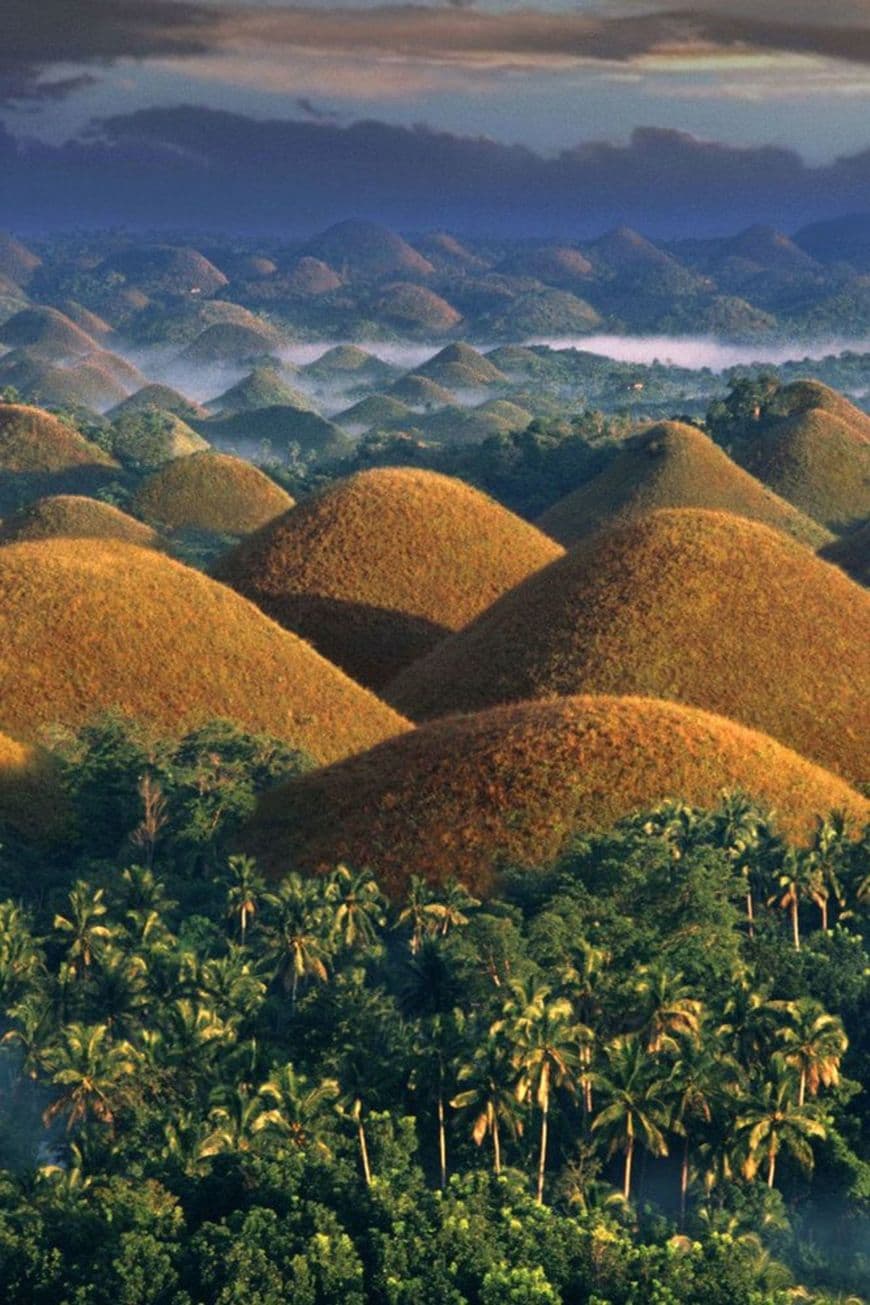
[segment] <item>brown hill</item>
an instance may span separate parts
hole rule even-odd
[[[388,690],[389,700],[415,719],[524,699],[587,692],[650,695],[696,705],[765,732],[851,781],[866,779],[870,747],[870,596],[836,569],[820,561],[804,547],[761,524],[723,513],[682,509],[653,513],[585,539],[569,554],[504,596],[474,623],[410,668]]]
[[[238,595],[157,551],[115,542],[95,541],[84,548],[75,540],[11,544],[0,549],[0,724],[12,733],[31,741],[52,722],[75,727],[105,709],[117,709],[162,731],[178,733],[214,717],[224,717],[252,731],[267,731],[321,760],[332,760],[359,751],[407,727],[407,723],[314,652],[309,646],[274,624]]]
[[[209,449],[208,441],[174,413],[155,408],[142,413],[123,413],[113,422],[113,449],[119,459],[141,470],[157,468],[176,459],[182,459]]]
[[[207,417],[207,409],[169,386],[157,383],[149,383],[140,388],[110,411],[108,416],[113,419],[126,413],[140,413],[159,409],[179,417],[184,421]]]
[[[863,526],[840,538],[835,540],[820,550],[820,556],[839,567],[855,580],[866,586],[870,586],[870,521]]]
[[[0,522],[0,543],[63,537],[73,538],[115,539],[144,547],[160,547],[160,541],[156,532],[146,525],[107,503],[81,495],[56,495],[36,500]]]
[[[106,320],[77,301],[72,299],[64,299],[52,305],[60,312],[92,338],[98,341],[104,337],[112,334],[113,328]]]
[[[397,234],[387,228],[371,222],[350,220],[338,223],[308,242],[302,253],[326,263],[335,270],[343,280],[375,280],[387,278],[429,276],[434,272],[433,265]]]
[[[181,356],[184,362],[197,365],[204,365],[243,362],[250,359],[271,354],[282,345],[280,333],[266,323],[261,323],[256,327],[224,322],[211,325],[191,342]]]
[[[38,256],[9,234],[0,232],[0,271],[16,285],[22,287],[27,285],[42,261]]]
[[[377,319],[404,330],[420,334],[441,335],[454,329],[462,319],[462,315],[446,300],[424,286],[406,282],[395,282],[385,286],[373,305],[372,310]]]
[[[447,232],[433,232],[415,241],[415,248],[438,270],[448,272],[460,270],[467,271],[485,269],[488,265],[486,260],[475,253],[455,237]]]
[[[505,274],[532,277],[550,285],[571,288],[589,280],[594,273],[591,263],[578,250],[558,245],[545,245],[519,251],[505,259],[496,270]]]
[[[711,508],[761,521],[785,532],[817,549],[830,537],[823,528],[777,496],[730,459],[715,443],[695,427],[673,421],[654,426],[631,439],[603,472],[549,508],[537,522],[540,528],[568,547],[605,525],[632,520],[642,513],[661,508]]]
[[[181,246],[159,245],[150,247],[138,246],[113,254],[101,264],[99,270],[105,274],[113,273],[122,276],[126,282],[150,295],[159,294],[186,296],[195,293],[202,295],[213,295],[228,283],[227,277],[197,250]]]
[[[29,348],[47,360],[57,360],[90,354],[99,351],[99,343],[58,310],[42,306],[32,306],[23,309],[0,326],[0,341],[11,348]]]
[[[389,395],[401,401],[412,408],[431,410],[456,403],[455,396],[450,390],[427,377],[409,373],[394,383],[389,390]]]
[[[172,461],[148,478],[140,488],[133,501],[134,510],[142,517],[168,529],[196,529],[220,534],[241,536],[254,531],[294,506],[292,498],[266,475],[250,463],[229,455],[207,451]]]
[[[797,382],[782,389],[776,396],[776,410],[782,413],[760,435],[742,445],[737,453],[746,468],[788,501],[834,531],[849,530],[870,515],[870,418],[837,393],[816,382]]]
[[[565,289],[540,289],[519,296],[503,309],[487,319],[487,333],[499,338],[517,339],[590,333],[601,326],[602,318],[596,309],[584,299]]]
[[[12,473],[37,474],[64,472],[77,467],[117,468],[117,463],[99,447],[89,442],[70,426],[38,408],[26,405],[0,403],[0,473],[6,475]]]
[[[340,276],[325,262],[316,258],[306,256],[301,258],[282,276],[282,283],[288,294],[312,297],[330,293],[340,288],[342,284]]]
[[[369,396],[337,415],[337,422],[352,434],[399,424],[412,424],[417,417],[410,407],[391,395],[374,394]]]
[[[274,366],[261,366],[255,368],[244,378],[208,403],[207,407],[210,412],[225,414],[240,414],[270,407],[290,405],[300,410],[314,410],[311,401],[298,390],[289,385],[279,369]]]
[[[651,699],[586,696],[520,704],[438,721],[376,747],[369,752],[294,781],[264,796],[241,842],[271,872],[282,873],[288,864],[320,872],[341,861],[374,870],[387,893],[398,898],[415,872],[437,883],[455,875],[473,892],[489,893],[501,864],[531,868],[551,864],[573,832],[605,829],[621,818],[674,797],[702,806],[715,805],[723,790],[741,788],[774,809],[780,829],[798,840],[811,833],[816,815],[841,807],[858,821],[867,820],[870,804],[842,781],[765,736],[708,713]]]
[[[414,374],[431,380],[442,386],[455,389],[474,389],[505,382],[507,378],[482,354],[467,344],[460,342],[449,345],[415,370]]]
[[[272,455],[285,453],[291,444],[297,444],[303,455],[314,463],[327,463],[349,455],[353,449],[352,441],[336,424],[305,407],[283,403],[248,412],[223,413],[199,424],[199,430],[212,443],[256,459],[261,458],[264,445],[268,445]]]
[[[374,355],[354,345],[345,344],[330,348],[313,362],[303,368],[305,375],[316,381],[325,383],[360,382],[380,383],[383,379],[395,375],[395,369]]]
[[[363,472],[331,485],[238,546],[218,562],[215,574],[254,601],[278,622],[308,638],[326,656],[371,688],[384,683],[401,668],[430,649],[451,630],[458,630],[507,589],[560,554],[560,547],[486,496],[459,481],[427,471],[385,468]]]

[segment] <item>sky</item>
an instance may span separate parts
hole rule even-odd
[[[52,182],[64,182],[70,221],[197,225],[197,205],[209,204],[211,222],[235,228],[296,229],[353,214],[418,226],[447,225],[521,234],[591,234],[595,224],[624,220],[658,234],[685,235],[756,219],[792,229],[804,222],[870,205],[870,0],[574,0],[462,0],[392,5],[365,0],[289,5],[283,0],[4,0],[0,101],[0,223],[52,227],[63,217],[52,202]],[[249,176],[251,148],[268,176]],[[738,192],[724,193],[718,166]],[[257,195],[237,194],[241,175]],[[548,190],[529,197],[525,188],[545,183]]]

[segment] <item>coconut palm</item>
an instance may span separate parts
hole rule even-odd
[[[412,955],[416,956],[427,936],[432,936],[437,927],[432,909],[434,902],[434,895],[430,886],[421,876],[411,874],[405,894],[405,903],[398,915],[397,926],[410,925],[411,935],[409,944]]]
[[[202,1159],[226,1152],[248,1152],[255,1149],[259,1137],[268,1127],[280,1127],[280,1112],[271,1108],[259,1093],[252,1091],[248,1084],[240,1082],[231,1090],[219,1088],[214,1095],[216,1102],[208,1113],[208,1132],[198,1147],[198,1156]]]
[[[92,963],[95,952],[112,937],[112,928],[101,922],[107,911],[103,888],[95,889],[83,881],[77,881],[69,893],[69,915],[56,914],[52,926],[61,932],[69,935],[68,958],[77,977],[82,978]]]
[[[332,931],[346,948],[373,947],[379,930],[384,927],[386,920],[386,902],[375,880],[368,874],[354,874],[346,865],[339,865],[327,881],[326,894],[332,905],[333,916]]]
[[[767,1187],[774,1187],[777,1156],[784,1147],[804,1169],[811,1169],[813,1162],[811,1139],[826,1137],[826,1127],[813,1106],[797,1104],[794,1073],[779,1054],[771,1059],[766,1078],[759,1084],[755,1093],[736,1121],[736,1131],[746,1134],[747,1153],[743,1163],[744,1176],[753,1179],[763,1163],[767,1162]]]
[[[650,1054],[678,1050],[680,1040],[696,1041],[699,1037],[703,1012],[702,1003],[691,995],[691,989],[683,981],[682,972],[672,973],[660,964],[639,968],[635,990],[642,1003],[642,1023],[640,1031]]]
[[[445,937],[451,928],[461,927],[469,923],[469,911],[480,905],[479,900],[470,895],[462,883],[450,877],[428,905],[428,914],[436,922],[438,934]]]
[[[768,833],[766,819],[752,800],[743,793],[733,792],[724,794],[716,812],[716,833],[729,860],[744,880],[746,888],[746,907],[749,937],[754,936],[754,911],[753,878],[760,853]]]
[[[238,921],[241,945],[245,945],[249,926],[255,916],[265,892],[265,881],[257,870],[255,859],[242,855],[229,857],[228,866],[230,882],[227,891],[227,917]]]
[[[848,1045],[848,1040],[840,1018],[825,1011],[819,1002],[808,996],[785,1004],[789,1022],[776,1031],[784,1062],[798,1073],[798,1105],[802,1107],[805,1103],[807,1092],[814,1098],[822,1087],[836,1086],[839,1081],[839,1067]]]
[[[599,989],[611,957],[606,950],[581,939],[574,945],[572,958],[560,971],[560,991],[570,1000],[582,1026],[588,1031],[588,1036],[582,1039],[579,1052],[582,1071],[580,1079],[583,1101],[584,1118],[588,1121],[593,1111],[593,1092],[591,1068],[595,1037],[594,1030],[602,1011]]]
[[[664,1132],[669,1117],[666,1103],[667,1083],[657,1076],[656,1062],[637,1035],[616,1037],[606,1048],[607,1071],[596,1075],[596,1083],[606,1103],[593,1120],[591,1127],[593,1132],[603,1130],[608,1138],[610,1156],[621,1150],[624,1156],[623,1194],[627,1201],[631,1196],[633,1157],[638,1143],[654,1156],[661,1157],[669,1154]]]
[[[336,1101],[340,1094],[339,1083],[334,1079],[328,1078],[312,1085],[306,1076],[297,1071],[291,1062],[276,1069],[259,1090],[260,1099],[271,1106],[274,1116],[269,1121],[298,1148],[314,1147],[326,1155],[330,1153],[323,1136],[327,1105]]]
[[[238,944],[230,943],[227,955],[210,958],[202,965],[197,982],[197,994],[206,1004],[214,1007],[225,1022],[235,1027],[255,1014],[265,998],[266,986],[259,974],[257,965],[248,949]]]
[[[777,1003],[770,1001],[766,991],[754,988],[745,980],[734,985],[725,1002],[723,1010],[724,1019],[715,1031],[716,1037],[725,1049],[740,1066],[749,1067],[764,1061],[774,1044],[776,1030],[783,1020],[783,1011]]]
[[[788,848],[784,854],[781,872],[777,878],[778,890],[771,895],[768,903],[775,904],[788,911],[791,923],[793,942],[796,951],[801,949],[799,914],[800,903],[808,891],[808,864],[805,855],[796,849]]]
[[[834,811],[826,819],[819,818],[812,846],[807,856],[807,885],[808,895],[820,911],[822,931],[827,931],[830,901],[832,897],[842,907],[844,899],[844,892],[841,878],[849,848],[849,830],[848,819],[842,811]]]
[[[107,1024],[87,1025],[73,1023],[64,1028],[60,1041],[46,1052],[46,1060],[53,1085],[61,1090],[44,1112],[45,1124],[65,1115],[67,1131],[92,1119],[113,1129],[117,1111],[133,1097],[133,1080],[140,1059],[131,1044],[125,1041],[112,1042]]]
[[[328,962],[330,957],[328,920],[320,884],[291,873],[281,881],[277,891],[268,893],[265,899],[270,908],[270,918],[267,927],[267,955],[273,960],[275,977],[290,995],[291,1010],[295,1010],[300,981],[311,977],[325,983],[328,977]]]
[[[574,1091],[580,1068],[579,1046],[591,1032],[577,1024],[571,1004],[566,998],[553,998],[549,988],[543,984],[529,993],[515,983],[513,1001],[506,1007],[506,1027],[513,1049],[514,1062],[519,1072],[516,1093],[519,1101],[534,1100],[541,1113],[540,1141],[536,1193],[537,1203],[542,1205],[547,1158],[549,1115],[552,1088],[560,1086]]]
[[[480,1146],[488,1135],[492,1140],[494,1173],[500,1175],[502,1168],[502,1128],[515,1137],[522,1134],[523,1122],[518,1106],[516,1087],[518,1075],[506,1040],[497,1033],[490,1032],[486,1038],[475,1050],[471,1059],[460,1066],[457,1076],[457,1085],[465,1085],[451,1100],[450,1105],[455,1109],[468,1112],[471,1120],[471,1136],[476,1145]]]
[[[90,1007],[96,1012],[115,1034],[122,1033],[129,1036],[131,1028],[148,1006],[149,998],[147,979],[148,967],[143,957],[125,952],[111,944],[100,952],[99,960],[93,971],[88,994]]]
[[[20,907],[10,900],[0,902],[0,999],[5,1007],[17,999],[42,969],[43,959],[41,948],[32,934],[28,917]]]
[[[710,1039],[685,1043],[673,1067],[667,1087],[673,1110],[671,1121],[671,1129],[683,1138],[683,1145],[680,1172],[680,1227],[685,1226],[690,1156],[693,1131],[711,1122],[715,1103],[723,1097],[725,1085],[729,1078],[737,1079],[737,1067],[721,1056],[717,1056]]]
[[[0,1045],[15,1045],[21,1053],[20,1071],[25,1077],[36,1080],[44,1066],[45,1053],[54,1024],[51,1002],[43,991],[32,990],[25,993],[19,1002],[7,1010],[14,1023],[0,1038]]]

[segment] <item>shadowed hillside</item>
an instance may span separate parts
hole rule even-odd
[[[435,882],[457,877],[476,893],[491,891],[499,863],[533,868],[553,861],[573,832],[606,828],[621,817],[675,795],[697,806],[714,805],[723,789],[740,788],[775,808],[781,828],[798,839],[810,834],[815,815],[839,806],[860,821],[868,816],[870,804],[840,780],[767,737],[705,712],[649,699],[583,696],[500,708],[483,713],[435,722],[347,761],[296,780],[264,796],[243,839],[244,848],[275,873],[292,864],[311,870],[327,870],[339,862],[372,867],[386,892],[399,898],[413,869]]]
[[[402,674],[386,692],[399,709],[416,719],[555,694],[587,692],[654,695],[702,707],[759,729],[850,780],[867,779],[870,733],[866,701],[870,684],[870,597],[834,567],[825,564],[800,545],[760,524],[722,513],[684,510],[659,512],[597,534],[505,596],[475,622]]]
[[[462,627],[499,595],[560,554],[561,549],[534,528],[465,483],[426,471],[384,468],[364,472],[332,485],[238,546],[217,564],[216,575],[259,604],[273,619],[298,632],[363,683],[376,687],[430,648],[448,632]]]
[[[718,509],[763,522],[789,534],[812,547],[818,548],[831,537],[822,527],[776,495],[742,469],[697,428],[682,423],[668,422],[654,426],[628,441],[623,451],[615,457],[602,473],[548,509],[537,522],[540,528],[568,547],[603,526],[628,521],[645,512],[661,508],[703,508]]]
[[[862,527],[841,538],[835,540],[820,550],[820,556],[838,566],[855,580],[865,585],[870,585],[870,521]]]
[[[267,732],[320,760],[332,760],[361,750],[407,727],[402,719],[288,632],[280,629],[232,591],[157,552],[120,543],[49,540],[0,548],[0,726],[23,738],[34,739],[45,725],[79,725],[104,709],[117,709],[160,731],[177,733],[217,716],[250,730]]]

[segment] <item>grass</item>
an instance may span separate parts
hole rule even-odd
[[[140,488],[133,501],[134,510],[145,519],[168,529],[198,529],[224,535],[247,535],[294,506],[292,498],[259,469],[244,460],[225,454],[207,451],[172,461],[149,477]]]
[[[208,408],[214,412],[241,413],[282,405],[290,405],[304,410],[311,408],[311,404],[303,394],[286,383],[277,368],[264,366],[255,368],[243,379],[208,404]]]
[[[0,327],[0,340],[11,347],[35,347],[45,356],[60,358],[85,355],[99,350],[99,345],[93,338],[57,309],[41,306],[34,306],[23,309]]]
[[[274,444],[274,455],[282,454],[290,443],[298,444],[303,455],[319,462],[326,462],[350,455],[354,446],[345,433],[334,423],[312,411],[285,403],[249,412],[222,414],[197,424],[201,433],[215,443]]]
[[[472,625],[439,646],[424,661],[407,669],[386,691],[389,701],[414,719],[480,709],[504,702],[582,692],[648,695],[698,706],[762,731],[852,782],[867,779],[870,733],[866,699],[870,675],[870,597],[841,572],[777,531],[732,515],[699,510],[660,511],[594,536],[499,600]]]
[[[417,416],[408,405],[389,395],[373,394],[363,399],[338,415],[338,423],[346,427],[362,426],[368,429],[400,423],[412,423]]]
[[[430,408],[455,404],[457,398],[450,390],[427,377],[414,374],[410,374],[401,378],[390,387],[389,395],[413,407]]]
[[[54,723],[75,727],[103,710],[116,709],[163,733],[185,731],[212,717],[223,717],[250,731],[271,733],[319,760],[332,760],[359,751],[408,726],[399,716],[235,593],[158,552],[116,542],[61,540],[6,545],[0,553],[0,728],[29,742]]]
[[[184,420],[172,412],[154,408],[142,413],[123,413],[114,423],[113,448],[121,460],[131,462],[143,468],[155,468],[176,459],[182,459],[207,450],[208,442]]]
[[[170,386],[157,383],[149,383],[118,404],[108,415],[113,419],[126,413],[140,414],[156,408],[172,414],[186,421],[207,416],[206,409]]]
[[[446,300],[425,287],[405,282],[398,282],[387,286],[379,293],[373,310],[377,319],[396,324],[399,328],[406,328],[422,331],[428,330],[443,333],[457,327],[463,316]]]
[[[99,447],[83,438],[79,433],[63,422],[34,406],[0,403],[0,471],[7,473],[22,473],[29,474],[54,473],[81,466],[116,467],[117,463]]]
[[[856,581],[866,586],[870,584],[870,521],[858,529],[834,541],[820,551],[820,556],[838,566]]]
[[[829,532],[775,494],[731,460],[712,440],[694,427],[675,421],[656,425],[631,439],[603,472],[549,508],[537,522],[540,528],[568,547],[606,525],[627,522],[648,511],[663,508],[703,508],[718,509],[763,522],[817,549],[830,539]]]
[[[462,627],[505,591],[561,554],[559,546],[491,499],[462,482],[429,471],[401,468],[367,470],[330,486],[245,541],[218,563],[215,574],[253,600],[282,625],[297,631],[360,682],[377,687],[451,631]]]
[[[705,712],[651,699],[582,696],[521,704],[434,722],[339,764],[302,777],[264,796],[241,842],[268,871],[282,873],[291,865],[311,871],[327,870],[339,862],[372,869],[389,895],[400,897],[410,874],[419,873],[437,883],[455,875],[477,894],[492,892],[499,865],[544,866],[558,855],[573,832],[607,828],[622,817],[671,797],[699,805],[714,805],[723,789],[741,788],[774,809],[780,829],[797,840],[810,835],[816,815],[841,807],[858,821],[867,821],[870,803],[838,779],[765,736]]]
[[[81,495],[55,495],[36,500],[0,522],[0,543],[67,537],[74,538],[114,539],[144,547],[160,547],[161,542],[156,532],[148,526],[107,503]]]

